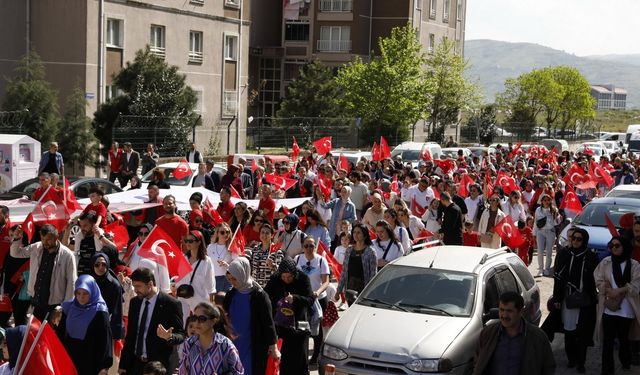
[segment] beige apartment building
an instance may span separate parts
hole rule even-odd
[[[353,60],[357,55],[367,61],[377,51],[379,38],[389,36],[392,28],[405,25],[409,23],[418,29],[420,40],[426,53],[432,53],[443,36],[455,41],[457,53],[463,54],[465,31],[466,0],[283,0],[254,0],[252,4],[253,14],[264,15],[259,19],[252,17],[249,70],[251,87],[260,94],[249,110],[253,116],[266,117],[274,116],[280,101],[286,94],[286,87],[297,75],[300,67],[316,59],[330,66],[336,67]]]
[[[92,115],[99,104],[118,94],[112,82],[112,76],[135,57],[135,52],[149,45],[152,52],[164,58],[167,63],[179,67],[179,72],[185,75],[187,84],[195,90],[199,100],[197,110],[202,114],[202,125],[196,132],[196,142],[200,150],[206,150],[212,137],[216,137],[220,152],[244,150],[245,145],[247,94],[249,23],[251,11],[250,0],[2,0],[0,7],[0,77],[9,77],[20,58],[31,48],[39,53],[45,64],[48,79],[58,91],[61,107],[75,86],[79,84],[84,90],[89,105],[87,113]],[[0,103],[5,92],[6,80],[0,80]],[[227,149],[227,135],[230,141]]]

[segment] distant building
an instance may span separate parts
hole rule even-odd
[[[591,95],[596,99],[597,103],[596,110],[626,110],[626,104],[627,92],[625,89],[609,84],[605,84],[601,85],[591,85]]]

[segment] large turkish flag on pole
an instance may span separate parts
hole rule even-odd
[[[170,276],[177,276],[178,281],[183,278],[193,269],[191,265],[179,247],[166,232],[156,225],[140,247],[137,254],[142,258],[146,258],[157,264],[166,268]]]

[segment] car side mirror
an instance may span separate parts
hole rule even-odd
[[[491,308],[488,313],[484,313],[482,316],[483,325],[484,324],[491,320],[499,319],[499,309],[497,308]]]

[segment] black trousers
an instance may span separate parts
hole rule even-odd
[[[613,374],[615,366],[614,357],[614,342],[617,337],[619,344],[618,354],[620,361],[624,367],[630,366],[631,358],[631,352],[630,343],[628,337],[629,332],[633,319],[603,314],[602,322],[603,326],[602,359],[602,373]]]
[[[42,322],[45,318],[49,319],[48,314],[54,310],[58,305],[39,306],[33,305],[34,307],[33,314],[36,318]]]
[[[565,331],[565,352],[567,356],[568,362],[577,366],[584,366],[586,360],[587,346],[585,341],[580,339],[580,336],[577,330],[572,331]]]

